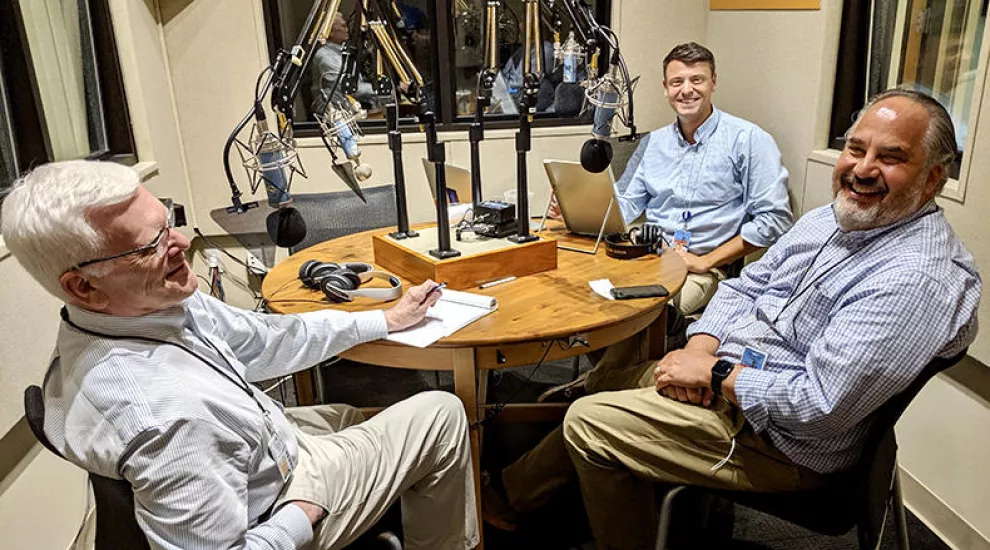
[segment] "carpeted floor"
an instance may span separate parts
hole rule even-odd
[[[324,369],[325,402],[347,403],[358,406],[380,406],[390,404],[421,391],[439,388],[452,392],[453,381],[450,373],[394,369],[342,363]],[[513,533],[505,533],[486,527],[486,547],[492,550],[559,549],[594,550],[578,491],[575,487],[571,492],[564,494],[539,517],[534,517],[527,527]],[[823,537],[773,517],[736,506],[731,541],[718,547],[733,550],[833,550],[858,548],[854,532],[842,537]],[[489,403],[533,401],[544,390],[574,376],[571,360],[548,362],[537,369],[531,366],[494,372],[489,382]],[[543,424],[508,424],[495,421],[487,425],[484,437],[483,469],[497,471],[537,443],[554,426]],[[909,530],[912,550],[948,550],[947,546],[915,517],[909,515]],[[889,527],[881,546],[883,550],[897,548]],[[288,405],[294,401],[290,391],[284,397]],[[581,369],[589,368],[587,361],[582,358]]]

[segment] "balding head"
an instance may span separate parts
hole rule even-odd
[[[836,165],[833,177],[834,209],[838,223],[845,230],[861,230],[890,225],[915,213],[934,197],[947,179],[948,164],[953,158],[955,142],[951,121],[944,109],[928,96],[915,92],[895,90],[877,96],[867,104],[846,136],[846,145]]]

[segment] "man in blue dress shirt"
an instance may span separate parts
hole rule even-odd
[[[975,339],[981,282],[971,255],[956,237],[934,198],[944,184],[956,147],[951,117],[935,99],[917,92],[892,89],[871,100],[851,129],[833,175],[834,204],[810,211],[757,262],[745,267],[740,278],[723,282],[701,319],[690,327],[687,348],[669,353],[653,368],[654,382],[650,387],[586,396],[572,404],[564,421],[562,438],[541,443],[546,460],[569,456],[575,469],[555,473],[547,464],[530,461],[533,469],[512,475],[548,476],[557,487],[577,476],[598,549],[636,549],[653,547],[657,515],[652,482],[696,485],[729,490],[771,491],[809,488],[828,482],[828,475],[848,469],[858,460],[877,408],[907,388],[933,358],[956,356]]]
[[[788,174],[773,138],[759,126],[716,109],[711,102],[717,81],[713,52],[694,42],[676,46],[664,59],[664,92],[677,117],[675,122],[649,134],[637,148],[615,188],[624,221],[629,224],[645,212],[647,223],[660,227],[665,240],[686,263],[689,274],[680,292],[671,299],[671,335],[683,341],[683,318],[697,312],[712,298],[719,282],[731,275],[726,268],[749,254],[773,244],[793,224],[788,199]],[[624,368],[646,360],[646,331],[610,348],[605,354],[589,354],[596,367],[573,382],[551,389],[540,397],[553,401],[563,396],[573,399],[585,393],[634,387],[645,374]]]

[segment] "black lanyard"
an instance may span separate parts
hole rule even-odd
[[[267,420],[269,413],[254,394],[249,383],[240,375],[234,367],[209,339],[202,338],[227,364],[236,379],[226,374],[224,370],[193,350],[174,342],[154,338],[130,335],[116,336],[84,328],[71,321],[68,314],[67,308],[63,307],[60,312],[63,321],[75,330],[93,336],[117,341],[132,340],[155,344],[173,346],[183,351],[197,359],[219,374],[223,378],[233,384],[245,393],[253,400]]]
[[[775,325],[787,308],[796,301],[812,287],[835,269],[879,241],[884,237],[893,232],[927,216],[938,212],[937,208],[929,212],[925,213],[910,221],[901,225],[897,225],[881,232],[873,238],[833,264],[817,276],[801,290],[801,286],[819,257],[835,236],[840,232],[838,226],[816,253],[811,262],[802,274],[800,279],[781,309],[774,318],[770,325]]]

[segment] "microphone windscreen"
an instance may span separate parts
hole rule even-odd
[[[289,207],[283,207],[269,214],[266,219],[267,232],[269,237],[277,246],[285,248],[294,247],[304,240],[306,233],[306,224],[301,214],[295,208]]]
[[[579,115],[583,106],[585,97],[584,88],[578,83],[573,83],[563,82],[555,89],[555,101],[554,106],[556,114],[563,117],[574,118]]]
[[[611,143],[605,140],[593,138],[586,141],[582,147],[580,155],[580,159],[582,167],[589,172],[596,173],[600,173],[606,170],[609,166],[613,156]]]
[[[371,167],[367,164],[363,164],[355,167],[354,172],[355,176],[358,181],[364,181],[370,178],[373,172]]]

